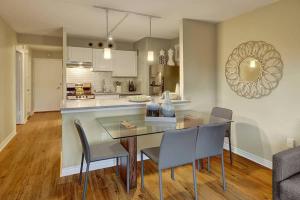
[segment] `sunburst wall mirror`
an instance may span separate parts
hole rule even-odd
[[[233,50],[227,61],[225,68],[225,74],[227,82],[233,91],[239,95],[250,99],[255,98],[260,98],[269,95],[278,85],[283,75],[283,62],[280,53],[275,49],[273,45],[267,43],[262,41],[249,41],[241,44]]]

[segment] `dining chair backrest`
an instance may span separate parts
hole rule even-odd
[[[74,123],[79,135],[82,147],[83,152],[85,156],[86,161],[89,162],[91,157],[90,148],[89,144],[87,140],[85,132],[82,126],[80,121],[79,120],[75,120]]]
[[[195,159],[195,153],[196,141],[198,132],[198,128],[191,128],[187,129],[179,130],[166,131],[163,135],[160,147],[159,159],[158,164],[159,169],[163,169],[182,165],[193,162]]]
[[[232,110],[225,108],[218,107],[214,107],[212,110],[211,115],[215,117],[223,118],[228,120],[232,120],[232,116],[233,114]],[[227,137],[229,133],[230,134],[231,129],[231,125],[232,124],[228,123],[226,128],[226,132],[225,134]]]
[[[199,159],[222,154],[223,151],[224,137],[227,124],[225,123],[217,123],[215,124],[211,124],[199,127],[198,135],[197,139],[196,148],[196,158]]]

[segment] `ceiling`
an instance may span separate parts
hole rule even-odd
[[[153,19],[153,24],[152,33],[153,37],[170,38],[178,37],[179,33],[179,23],[181,18],[186,18],[217,22],[222,21],[266,5],[274,2],[274,0],[1,0],[0,11],[0,15],[17,33],[25,33],[41,35],[60,36],[61,33],[60,28],[64,26],[68,34],[82,36],[103,38],[106,34],[105,21],[105,14],[104,10],[92,7],[95,5],[127,10],[154,15],[161,16],[161,19]],[[141,39],[149,34],[149,20],[148,18],[131,14],[116,30],[113,35],[117,40],[134,41]],[[109,27],[112,28],[125,14],[111,11],[109,14]]]

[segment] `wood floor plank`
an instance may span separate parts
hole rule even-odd
[[[78,182],[79,175],[76,175],[60,178],[61,129],[61,115],[57,112],[51,112],[47,113],[38,113],[31,117],[26,125],[17,126],[17,134],[13,140],[0,152],[0,199],[9,200],[38,200],[42,199],[61,200],[71,200],[81,199],[82,187]],[[225,152],[225,168],[227,184],[227,192],[222,191],[221,178],[220,158],[211,158],[211,173],[203,168],[197,175],[199,199],[208,200],[220,200],[224,199],[237,200],[264,200],[272,199],[271,188],[271,170],[267,169],[244,158],[234,155],[234,160],[233,165],[230,165],[228,152]],[[92,200],[127,200],[131,199],[138,200],[155,200],[159,199],[159,192],[157,168],[155,164],[150,161],[145,161],[145,190],[140,190],[140,176],[137,180],[137,189],[132,189],[128,195],[120,178],[115,175],[115,169],[111,168],[93,171],[90,174],[87,199]],[[193,199],[194,195],[192,177],[192,165],[186,165],[175,169],[175,182],[170,178],[170,170],[163,170],[163,182],[164,196],[166,200],[183,200]],[[140,171],[140,166],[138,166],[138,175]]]

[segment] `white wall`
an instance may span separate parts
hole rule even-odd
[[[183,90],[184,98],[192,101],[191,107],[200,111],[208,111],[216,104],[216,70],[217,62],[216,64],[217,44],[217,26],[213,23],[193,20],[187,19],[183,19],[181,23],[180,32],[180,66],[181,70],[180,74],[181,78],[181,90]]]
[[[16,34],[0,17],[0,89],[1,93],[0,98],[0,151],[13,136],[16,130],[16,99],[15,101],[16,96],[15,91],[16,93],[15,85],[16,87],[15,80],[15,58]]]
[[[300,143],[300,117],[299,113],[300,109],[300,91],[299,93],[300,80],[300,0],[283,0],[255,11],[232,19],[224,22],[218,25],[218,105],[230,108],[234,111],[234,123],[232,136],[233,140],[233,145],[245,151],[268,160],[271,160],[273,154],[286,148],[286,138],[291,137],[295,138],[298,146]],[[226,82],[224,71],[224,67],[228,57],[234,48],[241,43],[250,40],[261,40],[273,44],[281,54],[284,65],[283,77],[278,86],[270,95],[259,99],[247,99],[239,96],[232,91]]]

